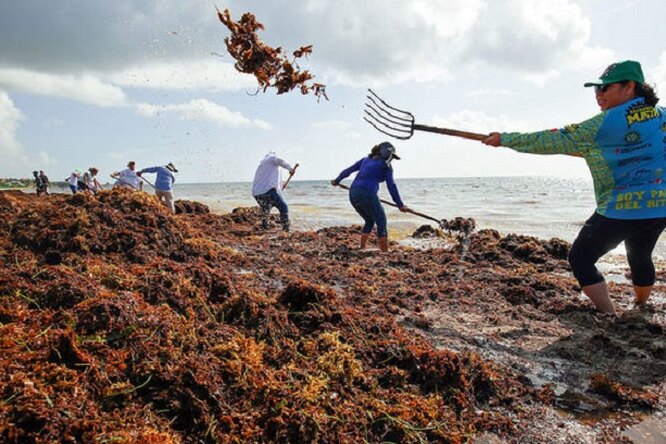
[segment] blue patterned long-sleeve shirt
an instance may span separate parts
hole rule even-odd
[[[520,152],[540,154],[562,154],[584,157],[592,175],[598,213],[610,218],[621,219],[645,219],[666,217],[666,185],[664,174],[666,167],[666,124],[664,108],[646,105],[643,98],[636,98],[599,114],[581,123],[566,126],[560,129],[526,133],[501,133],[501,145]]]

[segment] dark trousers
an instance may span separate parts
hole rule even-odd
[[[624,219],[613,219],[594,213],[586,222],[572,245],[569,255],[569,261],[574,275],[582,287],[602,282],[604,278],[595,266],[597,260],[624,241],[633,284],[637,286],[652,286],[655,281],[655,268],[652,259],[652,253],[659,237],[666,227],[666,218],[628,220]]]
[[[352,205],[356,211],[363,219],[365,223],[361,232],[367,234],[371,232],[375,224],[377,225],[377,237],[387,237],[387,219],[383,208],[377,194],[372,191],[357,187],[351,187],[349,194],[349,198]]]
[[[254,196],[262,211],[262,228],[268,228],[268,222],[270,211],[273,207],[277,207],[279,211],[281,224],[284,231],[289,231],[290,226],[289,221],[288,206],[281,194],[277,192],[275,187],[267,192],[256,196]]]

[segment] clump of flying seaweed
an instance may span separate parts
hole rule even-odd
[[[248,12],[244,13],[238,22],[234,21],[229,10],[225,8],[224,12],[217,10],[218,19],[230,30],[231,35],[225,38],[225,44],[230,55],[236,60],[235,67],[239,72],[254,75],[259,85],[258,89],[264,92],[269,88],[275,88],[278,94],[287,93],[297,88],[304,94],[313,93],[319,101],[323,96],[328,101],[324,84],[318,83],[307,84],[315,77],[307,70],[301,70],[295,60],[312,54],[312,45],[303,46],[293,52],[293,57],[291,61],[284,54],[281,47],[274,48],[264,43],[258,35],[258,31],[265,29],[263,24],[258,21],[254,15]]]

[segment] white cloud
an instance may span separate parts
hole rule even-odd
[[[194,121],[205,121],[217,123],[222,126],[267,129],[271,128],[270,124],[260,119],[251,119],[244,116],[239,112],[234,112],[223,106],[205,99],[195,99],[183,104],[154,105],[152,104],[140,104],[136,106],[137,111],[143,116],[150,117],[168,113],[176,114],[181,120]]]
[[[433,116],[434,126],[485,134],[494,131],[513,131],[526,132],[536,130],[533,126],[526,122],[523,122],[512,119],[505,115],[495,116],[491,116],[479,111],[463,110],[453,113],[447,116]]]
[[[561,69],[598,67],[600,61],[612,58],[612,52],[603,48],[589,46],[591,31],[591,24],[589,19],[583,15],[580,6],[570,0],[504,0],[485,3],[486,9],[461,43],[457,56],[464,61],[478,61],[486,65],[503,67],[525,73],[525,79],[540,84],[558,75]]]
[[[311,124],[311,128],[314,130],[346,132],[351,130],[352,126],[349,122],[340,120],[330,120],[326,121],[322,121]]]
[[[488,97],[492,96],[501,97],[506,97],[514,95],[514,93],[507,89],[491,89],[485,88],[487,89],[480,89],[469,92],[469,97]]]
[[[0,156],[5,160],[4,164],[6,167],[8,162],[14,164],[17,159],[23,156],[23,149],[17,138],[17,131],[20,123],[24,118],[23,113],[16,107],[11,99],[6,92],[0,91]]]
[[[224,44],[222,40],[224,28],[217,20],[213,4],[204,2],[186,2],[175,0],[117,0],[102,3],[85,0],[70,0],[55,7],[50,7],[42,0],[22,0],[18,2],[6,1],[0,2],[0,66],[19,66],[32,70],[43,72],[113,71],[148,60],[172,60],[195,59],[214,51],[224,50]]]
[[[325,83],[331,80],[346,84],[369,84],[376,86],[405,81],[424,81],[439,80],[449,77],[449,44],[462,35],[475,22],[482,0],[452,0],[444,2],[431,0],[405,1],[382,1],[374,0],[359,2],[351,0],[329,1],[310,0],[302,1],[291,1],[269,3],[256,1],[244,2],[244,8],[260,10],[256,17],[266,25],[265,41],[276,46],[282,46],[290,50],[304,44],[313,44],[313,54],[307,64],[313,73],[318,76],[323,72],[327,78],[316,78]]]
[[[381,86],[411,81],[424,82],[456,79],[462,68],[480,64],[484,70],[501,68],[529,75],[525,80],[542,83],[558,75],[562,69],[583,69],[603,65],[614,56],[611,51],[590,45],[591,23],[574,0],[450,0],[445,2],[434,0],[417,0],[406,2],[399,0],[338,1],[296,0],[268,4],[258,0],[245,0],[242,8],[260,11],[256,17],[266,25],[266,41],[291,49],[301,44],[311,43],[315,46],[310,62],[313,73],[324,72],[330,79],[344,84]]]
[[[53,165],[57,163],[54,158],[50,156],[47,152],[41,150],[38,154],[40,165],[49,166]]]
[[[232,91],[247,88],[257,88],[257,81],[253,76],[239,73],[231,63],[223,62],[212,58],[188,62],[181,61],[165,62],[159,62],[137,66],[109,74],[108,77],[112,83],[127,87],[132,87],[156,89],[206,90],[214,92],[223,91]]]
[[[122,106],[127,104],[127,99],[124,93],[120,88],[103,82],[98,78],[89,74],[76,75],[70,74],[53,74],[31,71],[23,69],[0,68],[0,86],[10,90],[14,90],[39,95],[62,97],[100,106]]]
[[[236,20],[243,11],[253,11],[266,28],[260,35],[268,45],[291,51],[302,45],[314,44],[314,53],[301,66],[311,71],[319,82],[379,86],[402,83],[453,80],[463,75],[464,67],[480,65],[485,69],[501,68],[528,74],[527,80],[542,83],[555,76],[563,69],[597,68],[612,61],[612,51],[590,45],[591,23],[575,0],[365,0],[283,0],[276,2],[261,0],[227,0],[227,4]],[[118,85],[145,88],[227,91],[256,85],[252,77],[233,72],[230,56],[221,63],[210,54],[226,53],[223,40],[229,33],[217,18],[212,4],[145,0],[116,0],[101,7],[84,0],[70,0],[67,6],[40,15],[41,0],[22,0],[19,5],[0,4],[0,66],[19,67],[30,72],[53,73],[96,73]]]
[[[657,91],[661,91],[663,96],[666,92],[666,51],[661,53],[659,59],[659,63],[652,73],[646,72],[646,79],[648,83],[655,83]]]

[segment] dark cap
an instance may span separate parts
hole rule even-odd
[[[400,160],[400,157],[396,154],[396,150],[394,146],[389,142],[383,142],[378,145],[379,153],[381,157],[387,160],[391,159],[395,159]]]
[[[632,60],[627,60],[609,65],[601,75],[598,82],[588,82],[584,84],[585,87],[605,85],[625,81],[633,81],[639,83],[644,83],[644,77],[640,63]]]

